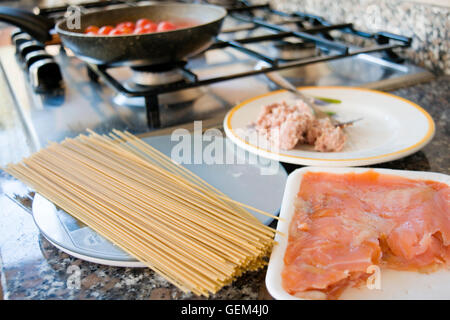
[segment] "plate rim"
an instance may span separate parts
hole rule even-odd
[[[275,236],[275,240],[277,244],[273,249],[269,261],[265,279],[265,284],[269,293],[274,299],[281,300],[306,300],[287,293],[282,287],[281,282],[281,271],[279,267],[284,267],[284,256],[287,244],[289,233],[289,228],[293,213],[294,208],[293,203],[294,198],[297,194],[300,187],[303,175],[308,172],[323,172],[340,174],[351,173],[362,173],[371,170],[383,174],[389,174],[412,179],[421,179],[442,182],[450,185],[450,175],[442,173],[429,171],[422,171],[404,170],[380,168],[340,167],[339,168],[333,167],[307,166],[308,167],[298,168],[289,174],[284,193],[279,217],[283,219],[278,222],[276,230],[286,234],[283,237],[279,232]]]
[[[138,260],[115,260],[96,257],[83,254],[76,251],[73,251],[63,246],[59,245],[48,238],[43,234],[46,240],[58,249],[75,258],[92,263],[108,266],[114,267],[129,268],[148,268],[148,266],[142,262]]]
[[[124,266],[129,266],[125,264],[133,265],[133,267],[135,263],[141,262],[130,255],[126,256],[123,258],[110,258],[105,255],[101,253],[94,253],[89,250],[86,250],[93,254],[89,255],[88,256],[87,252],[80,249],[75,246],[69,248],[61,243],[53,237],[43,230],[40,224],[35,217],[36,206],[41,202],[45,202],[49,203],[56,209],[56,205],[52,202],[39,193],[35,193],[32,204],[32,214],[33,220],[35,224],[39,231],[45,239],[60,250],[73,256],[77,258],[91,262],[99,263],[104,265],[117,266],[119,267]],[[88,258],[79,258],[81,257],[90,257]],[[91,229],[92,230],[97,233],[95,230]],[[104,261],[102,262],[96,262],[98,261]],[[141,265],[137,266],[137,267],[141,267]]]
[[[280,153],[271,151],[251,144],[237,135],[232,127],[231,123],[233,115],[240,109],[246,105],[259,99],[278,94],[288,92],[283,89],[273,91],[250,98],[240,103],[228,111],[224,119],[223,126],[226,134],[234,143],[248,151],[273,160],[295,164],[314,166],[318,165],[325,166],[356,166],[376,164],[394,160],[407,156],[419,150],[428,144],[433,138],[435,134],[435,123],[432,117],[424,108],[409,100],[396,95],[378,90],[357,87],[335,86],[301,86],[296,88],[300,90],[317,89],[334,89],[355,90],[369,92],[386,96],[399,100],[411,106],[423,114],[427,120],[428,127],[427,131],[420,141],[400,150],[379,155],[361,158],[339,159],[321,159]]]

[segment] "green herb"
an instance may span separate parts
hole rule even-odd
[[[334,104],[339,104],[342,102],[339,100],[330,98],[322,97],[314,97],[314,98],[322,101],[327,103]]]
[[[331,117],[332,116],[336,115],[336,112],[330,111],[324,111],[325,113],[326,114]]]

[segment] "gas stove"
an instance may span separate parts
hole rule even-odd
[[[88,64],[75,57],[72,52],[58,45],[49,45],[44,48],[27,35],[19,32],[13,34],[13,46],[0,48],[0,67],[6,79],[34,148],[38,149],[49,141],[57,141],[83,133],[88,128],[101,133],[108,132],[113,128],[138,134],[191,123],[195,120],[215,119],[216,126],[220,126],[224,115],[229,109],[241,101],[277,88],[263,75],[268,72],[277,72],[297,86],[312,85],[325,86],[336,85],[365,87],[386,90],[432,79],[432,74],[403,60],[394,50],[407,50],[411,39],[386,32],[371,33],[355,30],[351,23],[333,25],[322,18],[304,13],[286,13],[273,10],[269,5],[252,5],[245,1],[226,1],[228,15],[216,42],[202,54],[176,64],[139,67],[113,67]],[[63,13],[65,7],[55,8],[42,8],[36,11],[43,15],[57,17]],[[83,5],[89,10],[96,10],[98,6],[111,5],[119,2],[108,1]],[[267,67],[255,68],[262,60]],[[140,0],[139,5],[148,3]]]

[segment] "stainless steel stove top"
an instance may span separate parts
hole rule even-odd
[[[137,134],[148,132],[146,113],[143,107],[143,98],[131,98],[119,95],[107,85],[90,81],[85,63],[69,53],[63,55],[57,46],[47,46],[46,50],[53,55],[61,68],[65,86],[64,95],[50,96],[35,93],[28,81],[27,74],[18,62],[15,55],[15,48],[12,46],[0,48],[0,62],[16,101],[17,107],[35,149],[38,149],[49,141],[59,141],[67,137],[75,136],[89,128],[99,132],[108,132],[113,128],[130,131]],[[309,85],[327,86],[334,85],[368,87],[383,90],[396,88],[431,79],[432,73],[408,63],[396,64],[382,59],[375,53],[358,55],[330,61],[312,64],[297,68],[278,71],[296,86]],[[238,103],[253,96],[265,93],[276,88],[264,75],[259,75],[221,82],[206,86],[173,93],[163,94],[159,97],[161,127],[177,126],[197,120],[215,118],[219,127],[225,112]],[[244,71],[253,70],[258,61],[232,48],[210,50],[190,60],[187,66],[197,74],[200,79]],[[114,68],[107,70],[116,78],[123,81],[132,77],[131,69],[125,68]],[[278,49],[268,44],[254,44],[269,54]],[[247,35],[257,35],[257,31],[241,31]],[[226,22],[225,28],[229,27]]]

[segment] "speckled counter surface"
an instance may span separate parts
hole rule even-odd
[[[148,269],[115,268],[86,262],[73,258],[55,248],[40,235],[30,214],[5,195],[2,190],[13,187],[20,193],[22,187],[16,182],[3,175],[0,178],[0,251],[1,281],[4,299],[197,299],[192,295],[182,293],[163,279]],[[398,95],[411,100],[424,107],[432,116],[436,124],[436,134],[431,143],[422,150],[404,159],[379,165],[378,167],[401,169],[432,171],[450,174],[450,77],[446,76],[426,84],[418,85],[393,92]],[[210,298],[215,299],[269,299],[264,283],[265,269],[245,275]],[[23,203],[24,207],[30,204]]]

